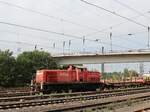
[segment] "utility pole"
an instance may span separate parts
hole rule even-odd
[[[105,69],[104,63],[101,63],[101,75],[104,75]]]
[[[110,32],[110,48],[111,46],[110,50],[112,53],[112,32]]]
[[[101,40],[99,39],[94,40],[99,43],[101,43]],[[100,51],[99,52],[103,51],[101,49],[101,45],[100,47]]]
[[[37,45],[35,45],[34,50],[37,50]]]
[[[149,50],[149,45],[150,37],[149,30],[150,32],[150,27],[148,25],[148,44],[147,45]]]
[[[69,54],[71,50],[70,46],[71,48],[71,40],[69,40]]]
[[[84,46],[85,44],[85,36],[83,36],[82,45],[83,43],[83,53],[85,50]]]
[[[54,50],[56,45],[54,42],[53,45]]]
[[[140,64],[140,74],[141,76],[144,72],[144,65],[142,61]]]
[[[101,49],[103,55],[104,51],[104,47],[102,45],[102,51]]]
[[[64,40],[63,43],[63,54],[64,54],[65,42]]]
[[[103,76],[105,71],[105,67],[103,62],[101,65],[101,75]],[[102,55],[104,52],[104,47],[102,45]]]

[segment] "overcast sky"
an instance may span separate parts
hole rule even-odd
[[[91,52],[100,51],[102,46],[104,46],[106,51],[110,51],[110,40],[109,36],[112,31],[112,47],[114,51],[119,50],[142,49],[147,49],[148,30],[148,26],[150,26],[150,0],[88,0],[84,0],[96,5],[102,7],[115,13],[135,21],[141,25],[138,25],[132,22],[117,16],[108,12],[87,4],[79,0],[0,0],[0,22],[4,22],[36,28],[38,29],[50,31],[50,32],[37,31],[9,25],[0,23],[0,49],[8,49],[12,50],[15,55],[26,50],[33,50],[35,45],[37,45],[37,49],[43,49],[46,51],[53,53],[63,53],[63,41],[65,41],[65,48],[64,52],[69,52],[69,40],[71,40],[70,48],[72,52],[82,52],[84,47],[85,52]],[[85,43],[83,47],[83,40],[78,38],[84,38],[89,40],[85,40]],[[62,34],[72,35],[71,36],[59,35],[51,32]],[[90,40],[96,40],[99,39],[99,42],[89,41]],[[131,33],[133,35],[127,35]],[[55,49],[54,46],[54,42],[55,44]],[[145,27],[141,26],[144,25]]]

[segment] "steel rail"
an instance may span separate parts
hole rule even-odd
[[[10,97],[6,97],[0,98],[0,102],[5,102],[18,101],[25,100],[23,101],[28,100],[40,99],[55,98],[65,97],[68,96],[66,97],[79,96],[89,95],[98,94],[110,93],[119,92],[133,91],[134,89],[134,91],[141,90],[145,90],[150,89],[149,87],[143,88],[143,87],[141,88],[137,88],[123,89],[114,90],[100,91],[99,92],[97,91],[83,92],[68,93],[55,94],[41,95],[36,96],[30,95],[30,92],[29,95],[31,96],[24,96]]]
[[[124,92],[110,93],[101,94],[91,95],[82,96],[70,97],[56,98],[52,98],[44,99],[36,100],[21,102],[8,102],[4,103],[4,102],[0,104],[0,109],[4,109],[17,108],[27,107],[34,106],[46,105],[51,104],[56,104],[69,102],[80,101],[85,100],[83,101],[98,99],[106,98],[111,97],[118,96],[116,97],[129,95],[133,94],[146,93],[150,93],[150,89],[147,90],[143,90],[131,91]]]
[[[62,111],[60,112],[66,111],[64,112],[70,111],[81,110],[85,110],[83,109],[89,108],[93,110],[99,109],[97,110],[99,110],[109,107],[110,105],[113,106],[111,105],[115,106],[122,103],[122,104],[125,103],[127,104],[129,99],[131,100],[129,101],[133,103],[138,102],[140,102],[148,100],[150,100],[150,95],[148,94],[144,95],[141,95],[137,96],[129,97],[130,95],[123,97],[121,96],[116,99],[116,97],[112,97],[114,98],[108,100],[108,98],[104,98],[103,101],[93,101],[81,103],[82,102],[75,104],[71,104],[69,105],[68,103],[68,106],[62,105],[64,106],[58,106],[56,107],[55,105],[55,107],[48,110],[50,112],[55,112]]]

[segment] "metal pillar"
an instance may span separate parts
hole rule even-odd
[[[112,53],[112,32],[110,32],[110,50]]]
[[[150,46],[149,43],[150,37],[149,30],[150,32],[150,27],[148,25],[148,44],[147,42],[148,50]]]
[[[104,67],[104,63],[102,63],[101,66],[101,75],[103,75],[105,70]]]

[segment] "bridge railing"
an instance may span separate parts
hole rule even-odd
[[[131,50],[126,50],[122,51],[118,50],[108,51],[102,51],[104,52],[96,51],[97,52],[93,51],[95,52],[90,51],[89,53],[89,51],[81,52],[76,52],[64,53],[60,53],[52,54],[52,56],[71,56],[86,55],[96,55],[111,54],[128,54],[126,53],[130,54],[135,53],[146,52],[150,52],[150,49],[133,49]]]

